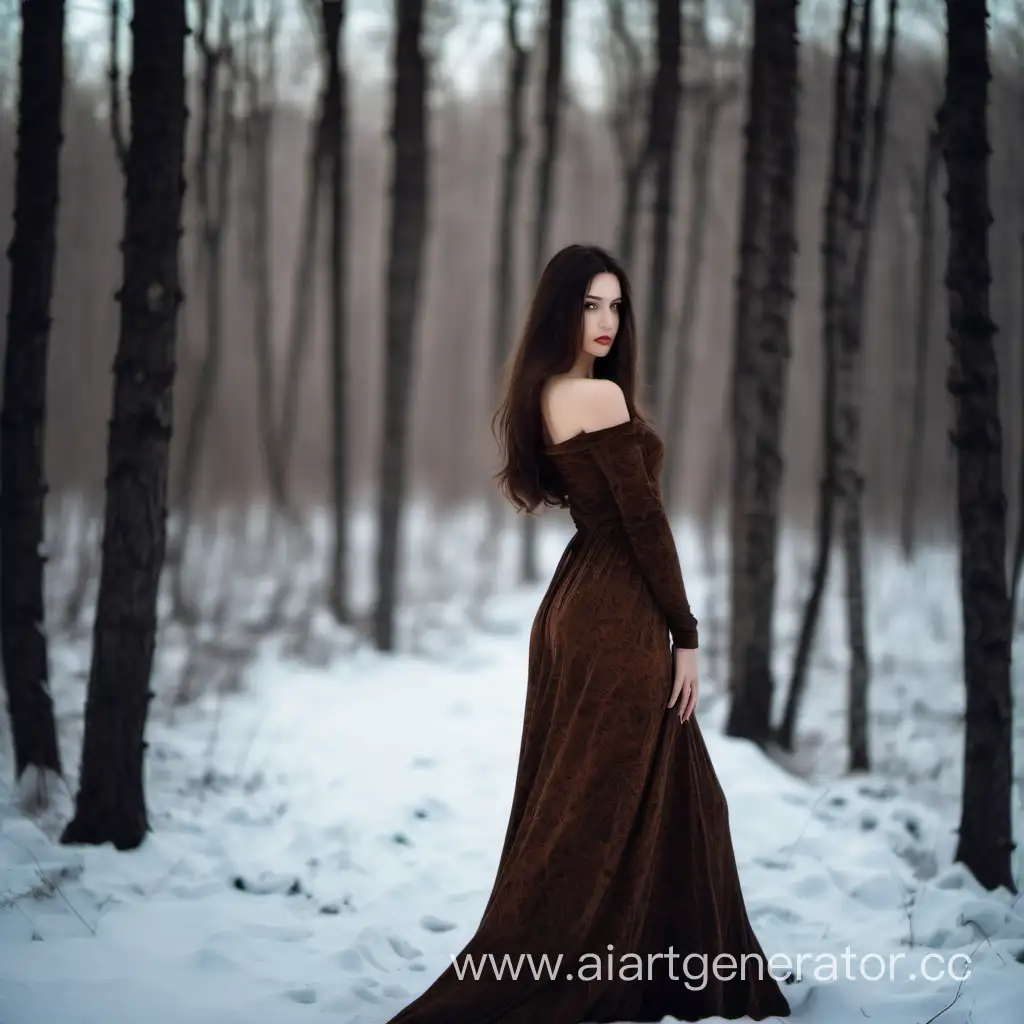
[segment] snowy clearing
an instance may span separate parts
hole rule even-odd
[[[381,658],[366,648],[335,655],[319,667],[296,662],[274,637],[259,643],[238,692],[208,692],[186,707],[173,706],[160,675],[148,733],[147,793],[153,832],[139,851],[60,847],[55,841],[72,805],[67,791],[42,818],[17,811],[5,719],[0,749],[0,1022],[12,1024],[291,1024],[322,1015],[354,1024],[381,1024],[430,983],[472,935],[490,890],[513,790],[524,696],[528,629],[544,585],[489,600],[485,615],[496,628],[490,635],[438,617],[434,653]],[[1018,1022],[1024,986],[1024,899],[983,890],[952,860],[958,812],[962,695],[954,558],[938,552],[914,575],[881,552],[872,554],[873,755],[878,770],[860,778],[843,778],[844,630],[838,598],[841,567],[834,573],[792,775],[750,746],[721,736],[725,705],[719,680],[704,670],[698,714],[729,803],[735,844],[750,916],[767,953],[804,959],[799,982],[787,987],[796,1018],[816,1023],[924,1024],[941,1012],[943,1024]],[[65,767],[73,785],[77,769],[89,636],[54,640],[53,675]],[[781,585],[778,676],[783,690],[802,585],[804,555],[790,544]],[[552,568],[569,534],[555,528],[542,534],[545,566]],[[710,596],[695,560],[687,571],[697,615]],[[181,658],[172,629],[162,636],[159,671]],[[343,650],[345,637],[324,627],[328,649]],[[1022,822],[1019,766],[1014,803],[1018,836]],[[685,564],[698,539],[683,533],[680,546]],[[1017,764],[1022,750],[1018,709]],[[430,554],[444,568],[446,552]]]

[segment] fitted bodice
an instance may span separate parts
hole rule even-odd
[[[564,497],[571,519],[578,530],[589,533],[623,528],[622,517],[614,499],[611,487],[600,465],[593,457],[591,448],[594,443],[611,439],[605,437],[607,431],[622,433],[624,427],[629,429],[633,443],[638,445],[646,474],[653,486],[659,481],[664,457],[664,445],[658,435],[648,426],[637,421],[600,430],[581,433],[558,444],[546,446],[545,454],[553,460],[560,481],[564,489]]]
[[[635,557],[639,569],[663,613],[677,647],[697,647],[697,623],[689,607],[675,543],[661,497],[660,474],[664,456],[664,445],[654,430],[640,420],[632,419],[598,430],[581,433],[560,443],[546,446],[543,453],[551,460],[571,517],[584,538],[608,532],[616,534]]]

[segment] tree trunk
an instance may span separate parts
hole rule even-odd
[[[396,0],[397,26],[394,68],[392,194],[387,279],[385,291],[386,357],[378,521],[377,581],[378,596],[374,614],[375,641],[379,651],[394,651],[402,513],[406,489],[406,455],[417,320],[428,215],[427,108],[427,66],[423,51],[423,5],[421,0]]]
[[[184,186],[186,0],[166,0],[159,4],[137,4],[132,21],[131,132],[127,162],[120,333],[116,359],[113,411],[108,438],[107,496],[102,546],[103,556],[85,715],[85,733],[75,815],[63,833],[63,843],[113,843],[118,850],[138,847],[148,829],[143,782],[144,738],[157,619],[157,595],[166,542],[168,451],[172,430],[172,392],[178,307],[182,299],[179,280],[179,254]]]
[[[492,381],[497,392],[510,345],[509,333],[512,321],[512,305],[515,299],[515,214],[522,160],[527,142],[524,126],[524,104],[529,55],[519,39],[517,20],[520,7],[518,0],[506,0],[506,39],[508,47],[508,70],[506,84],[506,133],[499,196],[497,249],[494,266],[492,320]]]
[[[889,0],[886,39],[879,92],[873,112],[866,198],[848,228],[848,237],[857,243],[849,311],[844,320],[847,330],[842,336],[839,418],[843,457],[839,481],[843,504],[843,529],[850,650],[848,721],[849,767],[851,771],[868,770],[868,692],[870,677],[863,576],[862,475],[860,468],[860,445],[863,392],[863,330],[873,234],[881,185],[890,93],[894,73],[897,0]],[[867,69],[871,59],[871,0],[867,0],[862,11],[861,58],[864,106],[869,92]],[[864,141],[864,128],[860,101],[854,127],[855,173],[859,179]]]
[[[954,443],[956,454],[966,701],[963,796],[956,859],[964,863],[986,889],[1004,886],[1015,892],[1011,868],[1012,718],[1010,676],[1010,618],[1006,579],[1006,504],[1002,473],[1002,437],[998,401],[998,371],[992,339],[996,328],[989,315],[990,271],[987,234],[991,218],[988,196],[987,94],[990,77],[987,48],[987,4],[973,0],[947,0],[947,53],[944,155],[948,183],[949,251],[946,276],[949,299],[949,333],[953,350],[948,385],[955,407]]]
[[[220,376],[222,349],[222,285],[224,266],[223,239],[228,220],[234,135],[234,75],[228,66],[229,84],[225,87],[220,84],[222,65],[226,64],[229,25],[226,14],[222,14],[218,44],[215,48],[208,33],[213,0],[202,0],[199,7],[201,21],[195,37],[201,57],[201,89],[200,136],[195,172],[199,227],[196,265],[204,293],[205,345],[193,402],[185,427],[181,460],[179,502],[180,523],[170,559],[172,601],[176,618],[194,624],[200,615],[198,608],[187,601],[184,586],[184,563],[194,512],[197,486],[206,433]],[[211,171],[216,171],[211,189]]]
[[[274,118],[274,86],[276,74],[276,41],[280,15],[279,1],[274,3],[262,32],[267,81],[267,95],[262,92],[260,78],[251,58],[251,42],[257,35],[253,0],[248,0],[245,11],[246,59],[245,75],[248,86],[248,107],[244,123],[245,169],[248,179],[251,232],[243,258],[243,266],[251,272],[254,300],[253,339],[256,368],[256,412],[260,443],[272,502],[277,516],[286,515],[288,504],[284,471],[279,451],[275,415],[275,379],[273,353],[274,316],[272,272],[272,239],[270,207],[272,192],[272,162]]]
[[[693,189],[685,247],[679,334],[671,360],[671,384],[664,403],[664,433],[668,446],[662,477],[662,491],[671,509],[676,479],[683,476],[683,440],[685,436],[684,422],[689,404],[695,328],[697,321],[708,220],[711,206],[710,197],[711,171],[717,125],[722,107],[734,97],[735,90],[731,84],[723,87],[711,86],[704,107],[693,152],[690,178]]]
[[[939,124],[942,116],[940,108],[928,133],[920,190],[919,239],[916,292],[914,368],[911,383],[911,423],[906,458],[901,505],[900,540],[904,559],[909,562],[913,557],[917,532],[924,444],[927,422],[927,380],[929,348],[932,335],[934,272],[934,193],[941,155]]]
[[[652,404],[661,419],[664,414],[664,401],[667,397],[658,393],[663,349],[663,335],[666,316],[666,296],[675,178],[675,158],[678,117],[682,94],[680,72],[682,50],[680,0],[656,0],[657,67],[651,91],[646,158],[653,170],[652,229],[646,327],[643,348],[645,355],[645,380],[653,399]]]
[[[331,563],[330,607],[338,623],[349,623],[352,619],[348,598],[347,552],[348,548],[348,437],[346,413],[347,369],[346,323],[347,303],[347,237],[348,227],[346,193],[348,157],[347,80],[341,64],[341,48],[346,8],[345,0],[321,0],[323,38],[327,80],[324,104],[326,154],[331,172],[330,206],[331,218],[330,341],[331,365],[329,401],[332,412],[332,487],[334,530]]]
[[[796,719],[806,686],[808,666],[830,562],[835,519],[838,443],[837,404],[838,344],[847,289],[843,286],[849,274],[849,261],[844,229],[851,219],[844,207],[849,200],[849,164],[848,87],[851,59],[850,35],[855,0],[845,0],[835,69],[833,118],[829,174],[827,183],[822,251],[823,275],[823,344],[824,368],[822,423],[822,474],[817,511],[815,561],[812,569],[811,588],[804,611],[783,719],[777,733],[778,743],[791,752],[794,748]]]
[[[799,44],[796,0],[759,0],[755,5],[754,44],[751,62],[740,282],[749,289],[749,311],[738,308],[734,374],[735,462],[733,480],[733,603],[731,608],[730,679],[731,700],[727,733],[763,742],[769,737],[773,684],[771,668],[780,492],[782,476],[781,438],[789,354],[794,257],[797,249],[795,192],[798,167]],[[742,289],[737,288],[737,303],[746,301]]]
[[[532,262],[534,281],[538,280],[546,262],[550,226],[554,171],[559,143],[563,82],[563,58],[567,0],[548,0],[545,75],[542,93],[542,111],[543,133],[536,174]],[[539,572],[537,561],[537,520],[535,515],[526,515],[523,521],[523,543],[521,555],[521,577],[523,582],[530,584],[538,582]]]
[[[527,146],[525,127],[525,97],[530,56],[519,37],[518,19],[520,8],[519,0],[506,0],[507,71],[505,105],[505,149],[502,160],[497,213],[498,229],[493,269],[491,321],[491,378],[494,402],[499,402],[503,370],[511,347],[512,310],[516,295],[515,253],[516,213],[523,157]],[[489,578],[497,572],[504,503],[497,488],[489,488],[487,495],[487,520],[490,525],[483,531],[477,557],[481,573],[480,600],[490,591]]]
[[[734,703],[746,689],[739,655],[749,647],[749,619],[745,613],[751,606],[750,582],[752,578],[745,546],[748,532],[746,524],[751,512],[753,478],[749,471],[756,460],[755,433],[757,427],[756,394],[758,368],[756,360],[756,328],[760,320],[767,269],[767,242],[764,236],[767,202],[765,188],[770,140],[768,132],[768,87],[771,71],[767,61],[767,35],[764,29],[767,7],[761,2],[755,6],[755,28],[748,63],[743,185],[733,327],[733,358],[730,387],[730,414],[733,449],[731,470],[729,543],[730,549],[729,586],[729,691]],[[735,729],[745,729],[744,723],[736,721]],[[759,733],[751,721],[750,733]]]
[[[278,453],[287,494],[289,464],[298,427],[302,375],[311,342],[311,313],[314,305],[317,249],[325,164],[325,139],[324,94],[322,90],[311,127],[307,157],[307,184],[304,198],[303,225],[296,262],[293,283],[289,341],[285,369],[278,436]]]
[[[65,0],[42,0],[23,4],[13,237],[9,250],[10,280],[0,436],[0,645],[18,780],[28,767],[62,773],[49,684],[49,670],[44,601],[44,445],[47,368],[55,261],[64,76]]]
[[[644,143],[636,144],[634,124],[641,117],[646,89],[642,53],[626,22],[625,0],[608,0],[609,22],[614,38],[622,50],[621,59],[615,61],[615,71],[626,76],[627,84],[619,89],[615,99],[612,123],[622,170],[622,190],[618,229],[616,233],[617,255],[621,263],[628,268],[632,265],[635,250],[640,194],[646,163],[647,152]]]

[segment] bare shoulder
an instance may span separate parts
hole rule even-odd
[[[552,442],[557,444],[582,432],[591,432],[622,423],[630,418],[624,394],[618,384],[611,380],[559,376],[551,379],[545,384],[542,396],[542,407]]]

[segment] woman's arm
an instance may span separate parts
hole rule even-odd
[[[658,484],[648,477],[640,440],[631,429],[593,438],[590,450],[608,483],[622,519],[628,537],[649,588],[665,616],[675,647],[695,650],[698,646],[697,620],[690,611],[677,550]]]

